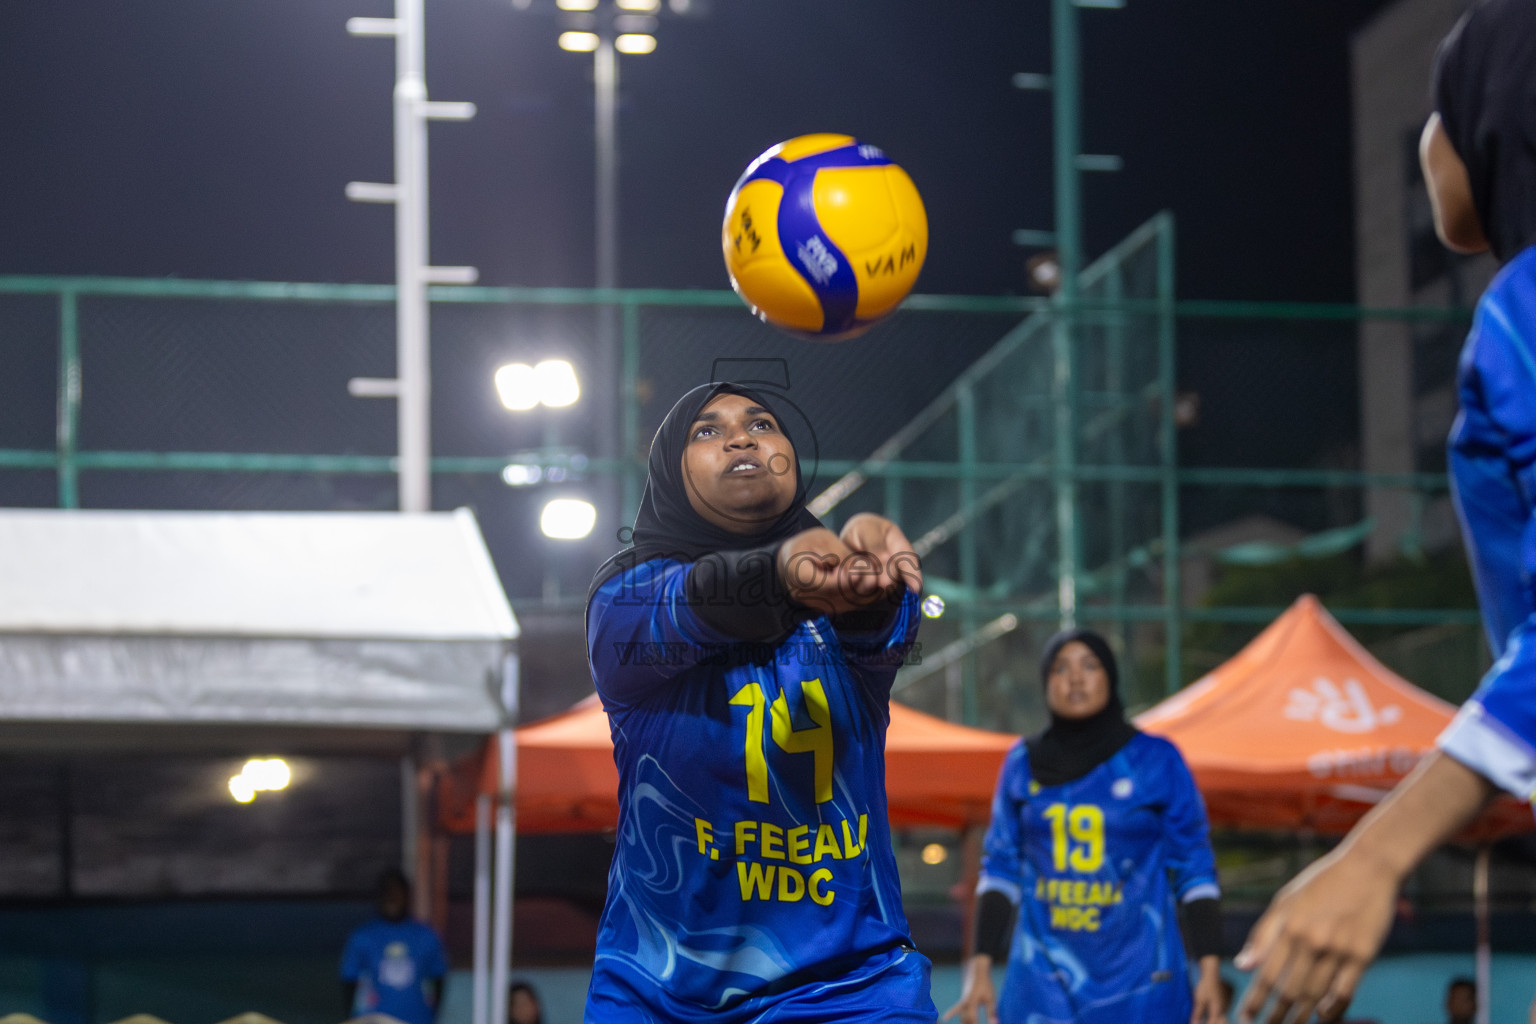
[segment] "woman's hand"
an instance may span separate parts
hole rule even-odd
[[[1193,993],[1193,1010],[1190,1024],[1225,1024],[1227,1008],[1225,994],[1222,988],[1218,956],[1205,956],[1199,960],[1199,977]]]
[[[1400,882],[1433,850],[1473,818],[1493,792],[1492,784],[1448,755],[1435,751],[1422,759],[1416,769],[1358,823],[1342,843],[1282,888],[1253,929],[1234,962],[1239,970],[1258,972],[1241,1002],[1238,1019],[1245,1024],[1261,1019],[1266,1024],[1308,1019],[1315,1008],[1323,1020],[1335,1020],[1344,1013],[1364,972],[1379,950],[1391,926]]]
[[[868,602],[853,602],[854,589],[849,582],[850,563],[853,553],[835,534],[823,527],[800,532],[785,541],[778,548],[777,565],[779,576],[794,601],[828,615],[835,615],[852,610]]]
[[[780,577],[793,600],[829,616],[854,611],[895,593],[904,587],[915,590],[922,586],[917,556],[900,530],[892,522],[876,515],[860,514],[848,520],[841,538],[825,528],[809,529],[791,537],[779,546],[777,562]]]
[[[862,567],[867,571],[866,586],[872,583],[885,593],[894,594],[904,588],[915,593],[920,592],[922,584],[920,560],[906,536],[894,522],[872,513],[859,513],[850,518],[841,530],[840,539],[856,556],[868,556]]]
[[[996,1000],[991,978],[992,958],[985,954],[975,954],[967,963],[963,983],[961,1000],[944,1014],[941,1021],[949,1021],[958,1014],[961,1024],[985,1024],[996,1019],[994,1011]],[[984,1008],[984,1015],[978,1012]]]

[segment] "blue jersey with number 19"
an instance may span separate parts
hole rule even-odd
[[[1219,895],[1204,806],[1182,756],[1169,740],[1138,733],[1111,757],[1078,780],[1042,788],[1030,778],[1027,749],[1022,742],[1010,750],[999,777],[978,891],[1001,890],[1020,908],[997,1015],[1002,1024],[1185,1024],[1193,1011],[1187,965],[1175,903]]]
[[[616,575],[597,588],[588,607],[588,645],[593,675],[610,722],[620,782],[618,834],[585,1015],[590,1022],[935,1021],[926,959],[911,947],[887,821],[883,755],[891,681],[917,630],[917,599],[909,594],[879,633],[839,636],[829,618],[811,618],[777,646],[742,644],[706,626],[686,603],[684,585],[690,564],[657,558]]]

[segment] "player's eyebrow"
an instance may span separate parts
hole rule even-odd
[[[703,422],[714,423],[720,419],[720,413],[709,409],[697,415],[694,420],[694,424]],[[758,405],[751,405],[745,409],[743,414],[747,416],[766,415],[774,419],[775,425],[777,425],[776,419],[771,411]]]

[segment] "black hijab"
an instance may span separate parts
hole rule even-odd
[[[631,544],[601,564],[589,589],[588,599],[610,577],[661,556],[691,563],[711,552],[750,549],[775,544],[800,532],[823,525],[805,506],[807,486],[799,462],[800,445],[763,391],[731,383],[716,383],[697,386],[680,398],[661,423],[652,442],[648,459],[648,476],[636,516]],[[796,490],[791,504],[780,517],[751,534],[734,533],[710,522],[696,512],[689,501],[682,462],[692,424],[707,404],[723,394],[742,395],[772,413],[795,449]]]
[[[1110,758],[1138,732],[1126,719],[1118,688],[1117,662],[1110,646],[1100,634],[1088,629],[1077,628],[1060,631],[1045,644],[1040,665],[1042,683],[1048,685],[1051,667],[1063,647],[1072,642],[1081,642],[1091,650],[1100,662],[1108,677],[1109,699],[1104,708],[1087,718],[1067,719],[1050,712],[1050,724],[1044,731],[1026,740],[1031,777],[1042,786],[1060,785],[1081,778]]]

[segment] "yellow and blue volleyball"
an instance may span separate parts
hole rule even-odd
[[[834,341],[854,337],[896,309],[912,289],[925,259],[928,239],[926,214],[920,195],[908,174],[877,148],[845,135],[812,133],[775,145],[752,162],[734,187],[727,202],[722,232],[724,257],[732,286],[762,320],[811,340]]]

